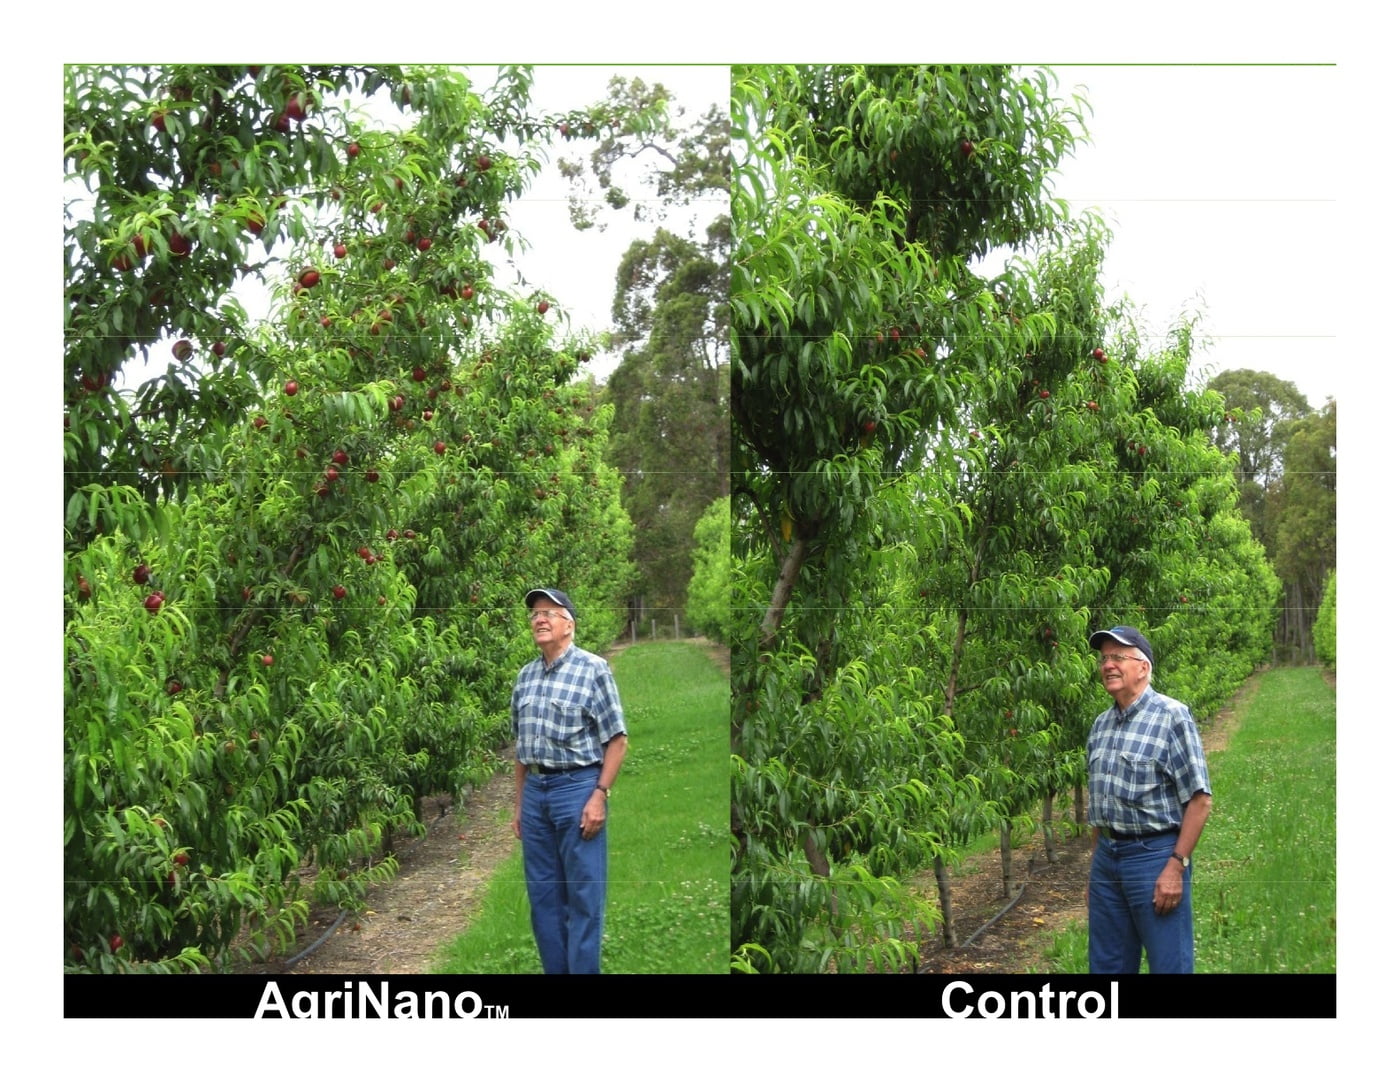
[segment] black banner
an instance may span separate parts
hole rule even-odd
[[[1336,1018],[1336,975],[1055,976],[1025,975],[975,975],[769,976],[621,975],[590,978],[450,975],[356,976],[64,976],[65,1018],[128,1018],[299,1020],[333,1018],[431,1019],[493,1021],[525,1018],[744,1019],[890,1019],[1037,1018],[1073,1020],[1227,1018]]]

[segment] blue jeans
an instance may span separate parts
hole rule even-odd
[[[606,824],[592,840],[583,840],[580,825],[583,807],[595,790],[601,771],[596,765],[561,774],[527,774],[520,808],[524,871],[531,910],[531,923],[545,974],[600,973],[606,881]]]
[[[1101,835],[1092,859],[1089,883],[1089,972],[1095,974],[1138,974],[1144,947],[1150,973],[1193,973],[1194,953],[1191,900],[1191,868],[1183,869],[1183,894],[1178,907],[1160,917],[1152,908],[1155,883],[1177,843],[1176,833],[1135,841],[1115,841]]]

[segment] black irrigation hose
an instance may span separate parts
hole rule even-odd
[[[330,927],[315,941],[299,953],[281,963],[282,972],[289,972],[304,959],[312,955],[323,946],[352,911],[342,908]],[[438,817],[429,824],[423,836],[415,840],[407,851],[411,852],[426,841],[433,828],[446,817],[448,809],[454,805],[445,805],[440,810]]]
[[[1010,901],[998,912],[968,937],[964,940],[961,946],[966,947],[971,946],[980,935],[999,920],[1019,902],[1028,884],[1024,881],[1017,889]]]
[[[968,937],[961,942],[956,949],[961,949],[971,946],[976,939],[1003,917],[1018,903],[1023,895],[1031,877],[1035,872],[1035,858],[1032,854],[1027,869],[1027,879],[1019,885],[1015,893],[1007,904]],[[929,972],[931,966],[921,966],[917,971],[923,973]]]

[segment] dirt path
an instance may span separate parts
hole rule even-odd
[[[515,784],[507,758],[502,758],[501,771],[459,805],[447,796],[425,798],[422,811],[429,828],[425,838],[407,841],[399,853],[399,872],[391,881],[369,887],[366,911],[349,917],[332,907],[317,908],[293,946],[267,964],[245,968],[242,972],[309,974],[421,974],[431,972],[441,948],[465,931],[498,866],[514,852],[517,841],[511,828]],[[700,640],[689,640],[701,645],[727,677],[729,670],[729,649]],[[631,644],[620,644],[606,652],[609,659]]]

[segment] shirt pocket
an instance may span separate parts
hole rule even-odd
[[[1160,776],[1156,759],[1127,753],[1119,753],[1114,780],[1115,793],[1124,803],[1135,806],[1143,806],[1151,803],[1160,786]]]
[[[547,714],[551,731],[561,746],[571,751],[579,751],[586,750],[588,743],[588,735],[581,703],[559,698],[551,698],[542,705]]]

